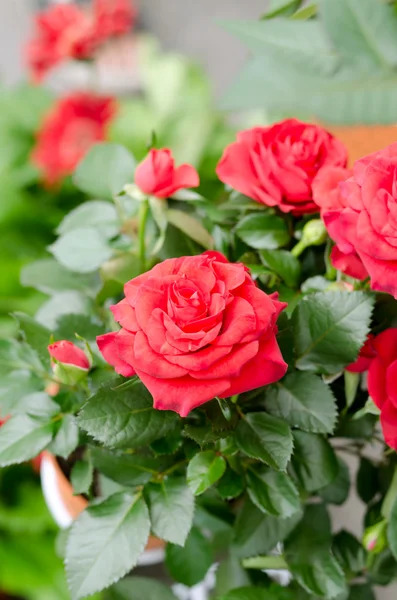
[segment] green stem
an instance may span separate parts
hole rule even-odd
[[[149,204],[147,200],[145,200],[140,203],[139,214],[139,248],[140,268],[140,272],[143,273],[146,271],[146,253],[145,236],[146,226],[149,210]]]
[[[266,556],[259,556],[246,559],[242,561],[243,567],[247,569],[258,569],[263,570],[267,569],[278,570],[287,569],[288,565],[282,555],[268,555]]]
[[[293,256],[298,257],[302,254],[303,251],[307,248],[307,244],[302,239],[292,248],[291,253]]]
[[[236,395],[233,395],[230,399],[233,404],[236,404],[238,402],[239,394],[234,394]]]

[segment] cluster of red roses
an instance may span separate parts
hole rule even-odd
[[[74,4],[55,4],[45,11],[39,13],[36,19],[36,36],[26,45],[26,58],[34,81],[38,82],[55,66],[61,62],[69,59],[84,60],[91,59],[97,49],[109,39],[129,32],[134,23],[137,14],[131,0],[93,0],[91,10],[85,10]]]

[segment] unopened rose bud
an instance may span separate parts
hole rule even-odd
[[[347,282],[343,281],[337,281],[330,283],[330,284],[326,289],[326,291],[354,291],[354,286],[351,284]]]
[[[302,231],[302,239],[303,243],[307,246],[320,245],[326,242],[327,238],[327,231],[321,219],[314,219],[306,223]]]
[[[387,542],[386,529],[387,523],[385,520],[370,527],[364,532],[363,541],[363,546],[367,551],[372,553],[377,554],[383,551],[387,546]]]
[[[54,375],[58,381],[69,385],[73,385],[77,383],[85,377],[91,366],[90,360],[84,351],[70,341],[62,340],[49,345],[48,349],[50,356],[54,359],[53,368]]]

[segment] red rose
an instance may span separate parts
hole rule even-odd
[[[353,171],[345,168],[332,166],[322,168],[317,175],[313,182],[313,199],[320,209],[321,216],[328,230],[329,234],[333,237],[331,232],[339,226],[339,219],[343,211],[347,205],[346,199],[341,192],[341,183],[347,180],[352,175]],[[336,246],[332,249],[331,256],[331,261],[334,267],[351,277],[359,279],[365,279],[368,275],[364,265],[351,244],[347,243],[340,247]]]
[[[380,419],[386,443],[391,447],[397,450],[397,328],[392,328],[383,332],[374,338],[373,345],[376,355],[372,361],[368,373],[368,389],[370,396],[381,412]]]
[[[267,206],[277,206],[281,211],[299,216],[304,214],[316,212],[318,209],[312,198],[312,181],[322,167],[329,165],[345,167],[347,162],[347,151],[342,143],[321,127],[301,122],[295,119],[288,119],[270,127],[258,127],[239,133],[236,141],[226,148],[216,170],[219,179],[245,195]]]
[[[352,177],[340,184],[342,195],[346,206],[338,215],[324,214],[324,221],[330,235],[342,253],[356,253],[362,262],[370,278],[372,289],[388,292],[397,298],[397,142],[383,150],[363,158],[355,163]]]
[[[276,340],[276,319],[286,305],[277,301],[277,295],[268,296],[256,286],[244,265],[229,263],[223,255],[217,252],[206,252],[202,255],[165,260],[150,271],[128,282],[124,289],[126,298],[112,308],[115,318],[123,326],[119,332],[102,335],[97,338],[98,346],[104,357],[121,375],[130,376],[136,373],[152,394],[155,409],[174,410],[184,417],[192,410],[217,396],[224,398],[266,385],[280,379],[287,369]]]
[[[155,196],[159,198],[166,198],[183,188],[197,187],[199,184],[199,175],[192,165],[184,164],[176,168],[170,149],[151,149],[148,155],[137,167],[135,173],[135,183],[144,194]]]
[[[40,81],[52,67],[66,59],[86,59],[91,57],[96,47],[97,43],[93,20],[90,16],[74,4],[56,4],[38,14],[35,21],[36,35],[26,46],[26,59],[35,81]]]
[[[114,100],[107,97],[100,97],[87,93],[75,93],[58,101],[46,118],[37,136],[37,141],[32,156],[33,161],[43,173],[46,183],[51,184],[55,183],[67,175],[71,174],[79,162],[90,148],[95,143],[106,139],[108,125],[115,113],[116,107]]]
[[[85,370],[90,370],[90,362],[85,352],[70,341],[62,340],[49,345],[48,350],[51,357],[64,365],[70,365]]]
[[[110,37],[126,34],[132,29],[137,16],[137,11],[131,0],[94,0],[93,6],[95,26],[97,36],[101,39],[106,39]]]
[[[373,343],[374,336],[371,334],[369,334],[364,344],[360,350],[357,360],[353,363],[346,367],[346,370],[353,373],[361,373],[368,370],[372,361],[376,355],[376,352]]]

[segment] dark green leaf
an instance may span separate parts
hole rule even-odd
[[[264,588],[243,587],[232,591],[221,597],[217,600],[275,600],[275,597],[271,596],[268,590]]]
[[[334,537],[333,544],[333,553],[349,579],[363,570],[366,565],[366,554],[362,545],[359,540],[350,533],[348,531],[342,530]]]
[[[370,439],[373,435],[375,426],[379,420],[377,416],[370,414],[368,414],[357,420],[349,417],[346,418],[339,423],[335,432],[335,437],[344,437],[354,439]]]
[[[283,279],[287,286],[296,287],[299,281],[301,270],[301,266],[299,260],[289,252],[285,250],[260,250],[259,255],[264,266],[273,271]]]
[[[98,274],[84,275],[71,272],[56,261],[50,258],[37,261],[24,266],[21,272],[21,285],[29,287],[33,287],[47,294],[72,290],[82,291],[93,295],[97,292],[100,286]]]
[[[392,552],[393,556],[397,559],[397,498],[393,505],[389,518],[387,531],[387,535],[391,552]]]
[[[319,490],[319,494],[325,502],[338,505],[344,504],[349,495],[350,487],[350,475],[348,465],[339,457],[337,457],[338,463],[338,473],[332,483],[325,487]]]
[[[244,490],[244,481],[241,475],[237,473],[229,467],[227,467],[226,471],[220,480],[217,486],[217,490],[220,495],[223,499],[228,500],[238,497]]]
[[[57,230],[58,235],[62,235],[74,230],[83,227],[92,227],[97,230],[107,238],[112,238],[119,232],[120,226],[115,206],[109,202],[96,200],[83,203],[66,215],[58,227]]]
[[[285,542],[285,558],[294,577],[303,588],[310,593],[321,598],[333,599],[346,592],[346,584],[343,572],[331,551],[331,540],[330,521],[327,513],[323,505],[309,505],[306,509],[303,519]]]
[[[301,512],[296,513],[290,517],[284,519],[265,514],[254,506],[250,501],[246,501],[237,518],[234,531],[234,543],[233,550],[241,558],[256,556],[260,554],[266,554],[271,551],[290,534],[302,516]]]
[[[204,451],[196,454],[189,463],[187,470],[187,482],[194,495],[200,495],[220,479],[224,473],[226,468],[226,461],[222,456],[218,456],[212,451]]]
[[[329,443],[325,438],[321,436],[300,431],[294,431],[294,452],[291,464],[291,468],[300,486],[305,490],[310,493],[325,487],[332,483],[337,476],[339,468],[338,462],[334,451]]]
[[[167,212],[167,218],[169,222],[206,249],[211,249],[213,246],[213,241],[212,237],[202,224],[196,218],[185,212],[174,209],[169,209]]]
[[[123,486],[132,487],[147,483],[157,471],[158,461],[150,457],[133,454],[128,454],[121,452],[113,452],[97,448],[90,448],[90,456],[93,464],[102,474]]]
[[[20,463],[31,459],[38,455],[51,441],[53,433],[53,424],[27,415],[16,415],[7,421],[0,429],[0,466],[4,467],[11,464]]]
[[[73,598],[79,599],[104,589],[128,573],[136,564],[148,540],[150,529],[150,522],[148,510],[142,498],[138,495],[133,496],[122,493],[117,493],[96,504],[89,506],[78,518],[72,526],[67,545],[66,560],[66,568],[69,586]]]
[[[357,478],[356,486],[358,495],[365,504],[369,504],[379,490],[378,469],[370,460],[365,457],[361,457]]]
[[[366,584],[360,584],[356,585],[352,585],[350,589],[350,593],[348,599],[349,600],[376,600],[374,593],[370,585]]]
[[[193,586],[202,581],[212,564],[213,558],[210,543],[201,533],[197,528],[192,528],[183,548],[177,545],[172,544],[168,544],[166,548],[166,565],[171,575],[175,580],[188,586]]]
[[[48,366],[50,365],[50,356],[48,352],[48,346],[50,342],[51,332],[45,327],[36,321],[30,316],[20,312],[15,312],[13,315],[19,323],[19,326],[27,343],[36,351],[41,361]]]
[[[240,559],[233,554],[229,554],[226,559],[220,563],[216,571],[216,584],[214,593],[216,598],[220,595],[228,593],[230,591],[250,584],[250,579],[246,570],[242,567]]]
[[[125,387],[123,378],[118,378],[104,384],[88,401],[80,413],[78,418],[80,426],[92,436],[106,446],[118,448],[126,447],[137,448],[148,444],[163,437],[173,429],[178,424],[178,418],[175,413],[167,411],[159,411],[152,408],[153,401],[147,389],[140,383]]]
[[[193,520],[194,506],[194,498],[183,478],[168,478],[157,484],[153,484],[148,488],[149,500],[149,507],[151,520],[152,530],[155,535],[160,538],[178,545],[183,546],[191,528]]]
[[[369,569],[369,580],[373,583],[377,585],[388,586],[397,576],[397,562],[389,549],[385,549],[384,551],[374,557]]]
[[[61,424],[53,440],[49,449],[55,456],[59,456],[65,459],[67,459],[76,448],[79,442],[79,432],[76,417],[66,414],[62,419]]]
[[[295,11],[299,9],[300,5],[302,4],[302,0],[273,0],[270,4],[269,11],[262,17],[267,19],[276,17],[277,16],[288,16],[292,15]]]
[[[272,250],[278,248],[287,244],[289,240],[289,235],[286,223],[282,218],[273,215],[261,214],[251,214],[241,220],[238,224],[235,230],[237,236],[241,239],[248,245],[254,248]]]
[[[70,231],[58,238],[52,245],[48,247],[50,251],[63,266],[72,271],[79,273],[90,273],[96,270],[106,261],[112,256],[112,250],[108,244],[106,238],[98,231],[92,227],[82,227]]]
[[[89,341],[94,341],[98,335],[103,334],[103,326],[92,320],[92,318],[86,315],[76,314],[63,314],[57,320],[56,338],[61,339],[66,339],[71,340],[75,338],[75,334],[77,334],[81,337]]]
[[[247,473],[247,490],[252,502],[264,513],[284,518],[289,517],[300,510],[300,500],[298,491],[287,474],[274,471],[267,468],[259,466],[250,468]]]
[[[278,383],[266,389],[265,396],[265,408],[273,415],[281,418],[290,425],[309,432],[320,433],[331,433],[335,425],[337,414],[336,402],[331,390],[319,377],[311,374],[297,372],[288,375]]]
[[[369,331],[371,316],[374,303],[374,297],[364,292],[320,292],[303,297],[293,313],[293,320],[295,335],[295,346],[297,357],[296,366],[302,370],[310,370],[325,373],[335,373],[356,359],[359,351],[364,342]]]
[[[132,183],[136,164],[134,158],[126,148],[120,145],[112,143],[102,143],[94,146],[80,163],[77,168],[74,177],[74,183],[80,189],[95,198],[109,199],[121,192],[125,184]]]
[[[293,443],[291,431],[288,425],[279,419],[263,412],[264,413],[248,413],[240,422],[235,433],[237,445],[244,453],[251,457],[262,461],[268,464],[273,468],[280,470],[285,470],[292,453]]]
[[[70,478],[73,489],[75,495],[82,494],[88,494],[92,484],[93,480],[93,467],[90,461],[77,461],[74,465],[72,469]]]
[[[136,577],[127,577],[110,588],[106,595],[106,600],[176,600],[176,598],[170,590],[169,587],[159,582],[152,578]]]

